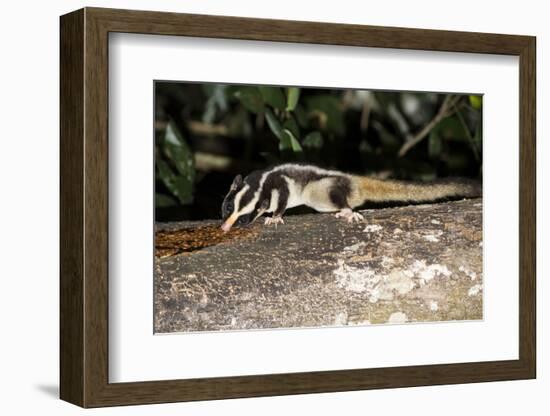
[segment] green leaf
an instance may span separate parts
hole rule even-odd
[[[300,130],[294,118],[292,116],[286,120],[283,124],[283,128],[286,129],[290,130],[295,137],[300,137]]]
[[[263,86],[258,87],[258,88],[262,97],[264,101],[273,107],[281,110],[285,110],[285,97],[281,89],[282,88],[277,87]]]
[[[194,163],[194,155],[174,123],[170,121],[167,126],[161,142],[161,151],[156,160],[157,171],[160,179],[171,193],[183,204],[187,204],[193,201],[193,189],[196,175]],[[175,167],[175,171],[171,166]]]
[[[480,160],[480,156],[482,151],[482,132],[481,123],[479,123],[476,128],[471,145],[472,149],[473,152],[476,157],[477,160]]]
[[[461,141],[468,141],[469,139],[459,118],[455,115],[442,119],[434,129],[438,129],[438,133],[442,139],[448,140]]]
[[[295,108],[293,113],[297,122],[302,128],[306,128],[308,125],[308,118],[307,114],[305,110],[302,105],[297,105]]]
[[[323,138],[320,132],[316,131],[310,133],[304,138],[303,143],[303,147],[308,148],[314,149],[318,149],[322,148],[323,144]]]
[[[223,113],[227,110],[228,106],[226,94],[227,85],[221,84],[202,84],[203,91],[208,98],[205,104],[204,111],[202,117],[202,121],[206,123],[212,123],[214,120],[218,112],[218,110]]]
[[[447,155],[446,160],[447,166],[450,171],[459,172],[465,170],[469,164],[471,156],[467,154],[463,153],[458,153],[454,152],[456,153],[451,153]]]
[[[287,89],[287,99],[286,110],[289,111],[294,111],[297,105],[300,95],[300,88],[295,87],[291,87]]]
[[[234,93],[234,96],[238,98],[243,106],[250,111],[254,113],[261,113],[264,108],[264,101],[262,95],[257,87],[243,86],[242,87],[238,87]]]
[[[265,114],[268,125],[274,134],[279,140],[283,140],[284,136],[283,132],[283,128],[279,121],[275,116],[271,110],[272,109],[266,108]]]
[[[279,140],[279,150],[282,151],[290,150],[292,146],[291,145],[290,136],[284,133],[284,131],[283,130],[281,138]]]
[[[178,199],[181,204],[188,204],[193,201],[192,188],[192,184],[183,177],[176,175],[170,167],[167,162],[157,157],[156,164],[158,171],[158,176],[169,191]]]
[[[340,104],[339,98],[328,94],[321,95],[306,97],[306,102],[309,112],[319,112],[326,115],[326,126],[320,126],[326,128],[326,129],[339,135],[345,135],[345,127],[344,116]]]
[[[480,110],[482,107],[482,96],[480,95],[469,95],[469,101],[471,106],[476,109]]]
[[[161,208],[177,206],[177,201],[171,197],[167,195],[159,193],[155,193],[155,206]]]
[[[284,140],[285,144],[289,145],[289,147],[294,153],[302,152],[303,150],[298,140],[293,134],[290,130],[284,128],[283,133],[286,138],[286,140]],[[287,150],[285,149],[280,149],[283,150]]]
[[[475,143],[480,146],[481,146],[482,141],[481,128],[481,123],[479,123],[476,127],[476,128],[473,139],[474,143]]]
[[[165,153],[174,164],[179,174],[185,176],[191,182],[193,182],[195,178],[194,157],[193,153],[183,138],[181,134],[173,122],[171,120],[168,124],[165,132],[163,144]]]

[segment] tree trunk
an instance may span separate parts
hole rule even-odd
[[[391,323],[482,319],[482,199],[472,199],[445,203],[361,211],[366,222],[350,224],[329,214],[285,216],[285,223],[276,227],[263,225],[263,221],[246,228],[234,229],[226,234],[221,233],[218,221],[158,224],[156,234],[155,291],[155,333],[175,332],[356,325]]]

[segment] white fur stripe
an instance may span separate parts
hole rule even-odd
[[[277,209],[279,201],[279,192],[277,189],[273,189],[271,195],[270,204],[268,209],[267,212],[271,213],[275,211]]]
[[[351,175],[333,170],[328,170],[309,165],[287,164],[282,164],[264,172],[261,177],[256,191],[251,201],[245,206],[241,208],[239,205],[242,196],[250,187],[249,185],[245,185],[242,190],[238,192],[235,198],[235,204],[234,213],[240,216],[252,212],[254,208],[259,200],[264,184],[268,176],[272,173],[286,170],[309,171],[321,175],[347,177],[351,177]],[[272,212],[276,209],[274,199],[279,200],[272,194],[268,212]],[[301,205],[301,202],[292,200],[287,207]],[[297,192],[290,192],[292,196],[298,197]],[[297,186],[293,180],[294,188]],[[285,178],[288,182],[289,178]],[[297,188],[292,190],[297,191]]]
[[[234,207],[232,215],[233,214],[239,216],[239,207],[240,201],[242,197],[244,194],[249,189],[249,185],[245,185],[235,196],[234,203]]]
[[[314,166],[307,165],[289,164],[284,164],[278,166],[274,168],[267,173],[269,173],[286,169],[291,169],[301,171],[311,171],[319,175],[338,176],[348,177],[352,175],[333,170],[328,170],[324,169]]]

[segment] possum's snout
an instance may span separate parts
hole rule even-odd
[[[235,222],[237,221],[238,217],[235,215],[230,215],[222,225],[221,228],[224,232],[228,232],[232,227]]]

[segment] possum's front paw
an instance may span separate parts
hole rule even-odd
[[[364,216],[359,213],[353,211],[349,208],[344,208],[346,209],[343,209],[337,213],[335,215],[336,218],[342,218],[346,219],[348,223],[359,222],[364,221]]]
[[[277,226],[277,224],[284,224],[283,218],[279,216],[276,216],[272,217],[266,217],[264,224],[267,225],[273,225]]]

